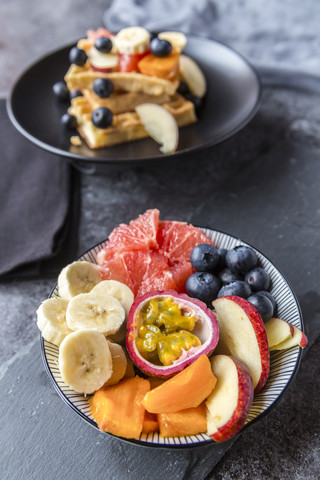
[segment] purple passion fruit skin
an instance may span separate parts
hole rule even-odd
[[[126,345],[128,353],[137,367],[145,374],[161,378],[167,378],[181,371],[203,354],[210,356],[218,343],[219,335],[219,325],[215,314],[201,301],[190,297],[185,294],[180,294],[172,290],[149,292],[137,299],[133,304],[128,315]]]

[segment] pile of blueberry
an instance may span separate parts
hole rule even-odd
[[[186,284],[187,293],[192,297],[197,298],[201,300],[210,306],[212,301],[220,297],[234,295],[247,299],[258,311],[264,323],[274,316],[276,302],[268,290],[270,287],[270,277],[266,270],[259,266],[258,257],[255,251],[251,247],[242,245],[237,246],[230,250],[222,248],[217,248],[210,244],[198,244],[191,252],[190,260],[193,267],[197,271],[188,278]]]
[[[112,111],[105,107],[99,107],[92,112],[91,120],[97,128],[107,128],[112,124],[113,116]],[[56,82],[53,86],[53,93],[59,101],[68,102],[74,98],[83,95],[80,90],[69,91],[66,82],[64,80]],[[112,83],[109,79],[101,78],[97,78],[93,84],[93,91],[101,98],[107,98],[113,93],[114,87]],[[87,55],[85,51],[75,46],[69,51],[69,59],[71,63],[82,67],[87,61]],[[112,43],[110,39],[105,37],[101,37],[95,40],[95,48],[103,53],[108,53],[112,48]],[[75,129],[77,126],[77,121],[75,117],[69,113],[65,113],[61,118],[61,122],[63,126],[69,129]]]

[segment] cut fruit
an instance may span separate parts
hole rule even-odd
[[[142,58],[138,63],[138,69],[142,74],[162,78],[169,80],[173,80],[177,77],[179,70],[179,54],[173,53],[165,57],[161,58],[155,56],[150,53]]]
[[[127,368],[127,358],[123,348],[119,345],[115,343],[108,341],[108,344],[112,359],[112,375],[103,386],[109,386],[117,384],[125,375]]]
[[[206,407],[205,403],[201,403],[198,407],[191,408],[172,413],[162,413],[157,415],[159,424],[160,436],[163,437],[174,437],[196,435],[200,433],[206,432],[207,428]]]
[[[179,131],[177,123],[175,119],[171,113],[163,107],[159,105],[150,103],[146,103],[137,106],[135,110],[139,116],[144,127],[147,132],[156,142],[160,144],[160,151],[165,154],[170,154],[175,152],[177,148],[179,139]]]
[[[166,381],[157,387],[149,391],[144,397],[142,403],[149,413],[168,413],[177,412],[184,409],[196,407],[205,400],[212,391],[216,383],[216,379],[211,369],[210,361],[206,355],[201,355],[195,362],[188,366],[182,371],[170,379]]]
[[[97,262],[101,267],[100,272],[101,278],[105,280],[110,279],[116,280],[126,284],[133,292],[135,297],[140,296],[149,291],[173,289],[179,292],[185,292],[185,282],[193,271],[190,261],[190,254],[195,245],[202,243],[213,243],[200,229],[186,223],[171,221],[159,221],[159,209],[147,210],[147,211],[127,225],[122,224],[113,230],[105,246],[97,255]]]
[[[266,382],[270,371],[270,363],[269,350],[267,336],[264,324],[256,309],[245,299],[235,296],[219,297],[211,303],[218,319],[220,328],[220,335],[219,342],[216,349],[216,353],[222,354],[231,355],[241,360],[247,364],[251,372],[255,393],[257,393],[262,389]]]
[[[136,377],[122,380],[116,385],[100,388],[89,401],[92,415],[96,422],[100,430],[125,438],[138,438],[142,431],[145,410],[141,402],[150,387],[149,381],[137,376]]]
[[[198,244],[205,243],[214,244],[200,229],[184,222],[179,222],[161,221],[159,225],[158,239],[159,249],[168,259],[171,265],[178,261],[190,261],[190,256],[192,249]]]
[[[307,337],[304,332],[297,327],[293,326],[293,336],[271,347],[270,348],[271,351],[276,350],[282,350],[290,348],[296,346],[301,346],[299,347],[304,348],[308,345],[308,341]]]
[[[159,431],[159,425],[158,420],[156,414],[152,414],[146,411],[145,410],[145,414],[143,422],[142,433],[146,433],[145,434]]]
[[[99,293],[92,292],[85,294],[80,294],[70,300],[66,312],[66,321],[68,326],[71,330],[90,329],[94,329],[106,335],[110,335],[116,333],[122,325],[125,319],[125,312],[119,301],[111,295]]]
[[[158,36],[159,39],[163,39],[169,41],[172,45],[173,49],[178,53],[179,53],[183,50],[186,45],[187,41],[187,37],[181,32],[173,31],[165,31],[159,33]]]
[[[185,55],[180,55],[180,69],[183,79],[187,84],[191,92],[198,97],[202,98],[205,94],[207,89],[205,76],[195,61],[189,57]]]
[[[228,440],[238,433],[242,428],[247,418],[251,408],[254,393],[252,380],[250,371],[246,365],[238,359],[225,355],[214,355],[211,360],[212,370],[217,379],[217,383],[214,389],[207,399],[206,403],[208,411],[207,420],[207,432],[215,441],[220,442]]]
[[[81,293],[89,293],[93,287],[101,281],[101,278],[99,268],[95,264],[85,261],[75,261],[63,268],[60,273],[58,279],[58,289],[60,297],[69,300]]]
[[[102,386],[112,376],[112,359],[108,343],[103,334],[95,330],[80,330],[71,333],[65,337],[60,346],[59,353],[59,368],[63,381],[76,392],[86,394],[91,394]]]
[[[269,349],[274,346],[288,339],[293,337],[294,331],[293,325],[281,319],[277,318],[272,318],[265,323],[265,327],[267,335],[268,341]]]
[[[118,68],[119,58],[117,54],[111,53],[102,53],[98,51],[94,46],[88,51],[88,59],[91,66],[93,70],[98,71],[104,73],[109,73],[117,70]]]
[[[127,323],[127,335],[126,344],[128,353],[137,367],[147,375],[167,378],[179,372],[205,354],[209,356],[216,347],[219,337],[219,328],[215,314],[202,302],[171,290],[166,291],[152,291],[137,299],[131,307]],[[148,328],[148,319],[151,314],[154,322],[149,329],[161,330],[156,326],[157,322],[164,327],[161,338],[155,337],[154,346],[150,347],[152,333],[147,334],[148,339],[145,352],[138,349],[142,340],[140,335],[141,329]],[[178,339],[171,343],[169,337],[164,333],[168,327],[168,333],[172,333],[179,329],[182,333],[187,330],[195,336],[198,342],[197,344],[193,343],[188,347],[189,343],[184,343]],[[164,346],[166,354],[172,359],[166,366],[160,363],[161,342]],[[157,314],[156,304],[160,309],[167,304],[169,310],[159,311],[159,320],[154,319]],[[168,316],[170,320],[170,327],[162,324]],[[177,328],[175,323],[180,316],[181,322]],[[190,324],[191,318],[194,323],[194,328],[186,326]]]

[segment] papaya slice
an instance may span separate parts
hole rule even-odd
[[[91,413],[97,424],[100,430],[125,438],[138,438],[142,431],[145,409],[141,402],[147,392],[150,388],[150,384],[148,380],[136,376],[134,377],[121,380],[118,384],[107,387],[103,387],[96,391],[89,401]]]
[[[151,53],[143,57],[138,63],[138,69],[140,73],[150,76],[154,76],[168,80],[173,80],[177,78],[179,71],[179,54],[172,52],[168,56],[160,58],[153,55]]]
[[[159,424],[160,436],[163,437],[169,437],[184,436],[195,435],[201,433],[206,432],[207,428],[206,410],[206,406],[203,401],[198,407],[191,408],[172,413],[166,413],[158,414],[157,416]]]
[[[216,378],[212,372],[210,361],[206,355],[201,355],[196,361],[174,376],[167,380],[157,387],[147,392],[141,402],[148,412],[153,413],[168,413],[177,412],[189,408],[196,407],[205,400],[207,396],[211,393],[216,383]]]
[[[145,414],[143,422],[142,433],[146,433],[158,432],[159,430],[159,425],[157,417],[157,415],[145,411]]]

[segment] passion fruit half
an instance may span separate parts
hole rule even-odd
[[[192,363],[203,354],[210,356],[219,341],[219,325],[215,314],[201,301],[190,297],[185,294],[180,294],[172,290],[149,292],[135,300],[129,312],[127,326],[126,347],[131,358],[139,370],[150,376],[164,378],[169,377],[179,372]]]

